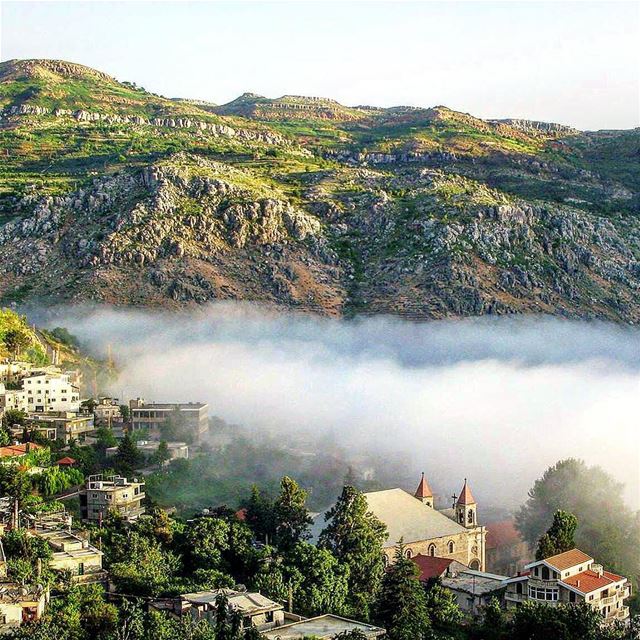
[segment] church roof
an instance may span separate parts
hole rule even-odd
[[[417,498],[433,497],[433,493],[426,480],[424,472],[423,473],[420,482],[418,486],[414,495]]]
[[[465,479],[463,488],[457,501],[457,505],[469,505],[476,504],[475,500],[468,485],[467,480]]]
[[[397,488],[394,489],[365,493],[369,509],[375,515],[387,526],[388,537],[383,546],[392,548],[402,538],[405,543],[409,543],[437,538],[466,532],[465,528],[431,507],[427,506],[406,491]]]

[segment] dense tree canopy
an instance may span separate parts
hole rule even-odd
[[[337,559],[349,567],[349,581],[350,603],[353,613],[367,619],[370,615],[370,609],[379,588],[384,570],[382,547],[387,535],[385,526],[374,514],[369,511],[366,499],[363,494],[353,487],[346,485],[336,503],[325,516],[327,524],[320,536],[319,546],[330,550]]]

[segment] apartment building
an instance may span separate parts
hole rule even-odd
[[[130,401],[130,419],[133,430],[147,430],[156,437],[162,428],[174,424],[182,434],[191,436],[192,440],[196,442],[205,435],[209,428],[208,411],[208,404],[204,403],[148,403],[140,398]]]
[[[55,440],[61,440],[67,445],[73,440],[79,442],[83,442],[88,434],[94,430],[94,416],[90,414],[79,414],[71,412],[57,411],[52,411],[45,413],[33,413],[29,415],[26,424],[28,430],[36,430],[48,439]],[[23,428],[19,428],[20,434],[16,433],[15,435],[20,435]]]
[[[78,412],[80,407],[79,389],[71,383],[68,374],[58,373],[48,373],[34,372],[22,379],[22,390],[26,392],[27,412],[47,412],[51,411],[62,412]]]
[[[627,620],[629,616],[629,608],[623,603],[631,594],[631,586],[626,578],[607,571],[592,558],[578,549],[574,549],[542,560],[531,563],[525,566],[526,571],[505,581],[506,588],[505,601],[508,607],[514,607],[527,600],[533,600],[553,606],[562,603],[566,604],[586,602],[599,611],[605,620]]]
[[[119,476],[109,476],[105,477],[101,474],[89,476],[84,488],[79,493],[82,520],[98,522],[104,519],[111,512],[119,514],[126,520],[131,521],[135,520],[146,511],[141,503],[145,497],[143,480],[132,480]]]

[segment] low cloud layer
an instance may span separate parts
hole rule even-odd
[[[414,324],[384,317],[348,322],[272,313],[247,305],[217,304],[190,315],[166,315],[155,312],[79,308],[46,320],[51,326],[64,325],[101,353],[110,345],[123,373],[112,392],[127,397],[141,396],[148,400],[209,402],[213,414],[262,432],[281,432],[282,442],[295,444],[317,436],[324,446],[349,447],[351,452],[374,450],[407,456],[407,478],[416,477],[424,469],[436,491],[448,497],[468,476],[477,499],[491,505],[513,507],[522,502],[534,479],[558,459],[573,456],[601,466],[627,485],[626,494],[631,506],[640,507],[640,331],[609,325],[545,319],[487,319]]]

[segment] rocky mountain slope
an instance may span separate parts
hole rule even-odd
[[[0,302],[96,300],[120,304],[180,306],[220,299],[248,300],[336,315],[384,312],[414,318],[536,312],[640,322],[640,131],[584,132],[559,125],[513,119],[487,121],[448,109],[346,107],[328,99],[287,96],[274,100],[248,93],[226,105],[186,100],[169,100],[80,65],[59,61],[5,61],[0,69]]]

